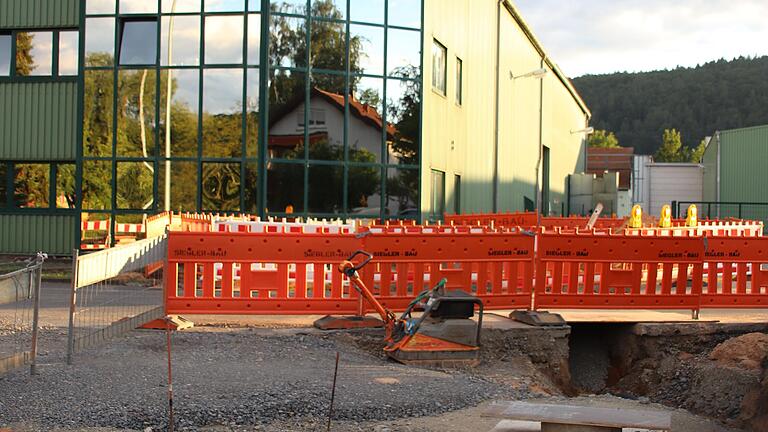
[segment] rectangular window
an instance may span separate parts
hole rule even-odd
[[[139,20],[129,19],[121,20],[120,33],[119,65],[151,65],[156,63],[157,55],[157,19],[143,19]]]
[[[315,126],[321,126],[326,124],[325,115],[325,111],[320,109],[311,109],[309,115],[310,113],[309,123],[310,127]],[[303,107],[299,107],[296,111],[297,124],[299,128],[304,128],[304,111]]]
[[[79,62],[78,58],[79,36],[79,31],[62,31],[59,35],[59,61],[58,59],[59,76],[73,76],[78,74],[78,70]]]
[[[445,211],[445,173],[438,170],[431,170],[431,208],[430,219],[434,221],[442,219]]]
[[[16,206],[20,208],[45,208],[49,207],[50,199],[50,164],[30,163],[13,164],[15,169],[14,182],[14,194]]]
[[[7,203],[7,164],[0,162],[0,208],[6,207]]]
[[[11,59],[12,37],[10,34],[6,34],[0,33],[0,76],[9,76],[11,68]]]
[[[433,40],[432,55],[432,84],[433,88],[443,95],[447,95],[446,82],[446,71],[447,73],[446,62],[447,52],[446,47],[436,40]]]
[[[67,163],[63,163],[56,166],[56,208],[75,208],[76,203],[75,186],[75,164]]]
[[[461,176],[458,174],[454,174],[454,214],[462,214],[461,207]]]
[[[48,76],[52,75],[53,61],[53,32],[47,31],[40,32],[20,32],[16,33],[16,63],[15,68],[17,76]]]
[[[457,105],[462,105],[462,90],[463,68],[463,63],[461,59],[457,57],[456,60],[456,81],[455,85],[456,89],[456,95],[455,93],[456,101]]]

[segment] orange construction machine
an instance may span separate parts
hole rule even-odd
[[[434,288],[423,291],[414,298],[399,318],[380,303],[359,276],[358,272],[374,258],[369,252],[357,251],[339,266],[339,271],[347,276],[356,290],[371,304],[384,321],[386,334],[384,351],[392,358],[402,363],[444,366],[461,365],[476,366],[479,362],[480,336],[482,327],[483,305],[479,298],[460,290],[445,290],[446,279],[442,279]],[[478,309],[477,321],[473,320],[476,305]],[[421,315],[413,316],[416,311],[421,311]],[[355,263],[357,257],[364,258]]]

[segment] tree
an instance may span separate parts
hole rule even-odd
[[[684,157],[680,132],[675,129],[665,129],[663,135],[662,145],[654,156],[654,160],[658,162],[683,162],[685,158]]]
[[[611,132],[604,130],[596,130],[588,137],[588,144],[590,147],[603,148],[616,148],[620,147],[618,140],[613,132]]]
[[[764,56],[758,58],[742,57],[727,61],[722,59],[691,68],[635,73],[617,73],[605,75],[589,75],[576,78],[572,81],[593,113],[592,122],[595,128],[614,131],[622,146],[633,147],[638,154],[655,154],[661,143],[658,139],[665,128],[676,127],[683,142],[697,143],[717,130],[722,130],[768,124],[768,58]]]
[[[22,76],[29,76],[36,67],[32,53],[33,44],[32,44],[34,37],[30,32],[18,32],[16,38],[16,74]]]
[[[703,157],[704,153],[706,149],[706,140],[701,140],[700,144],[696,148],[691,150],[688,159],[691,162],[696,163],[700,163]]]
[[[378,110],[381,105],[381,97],[377,89],[369,88],[360,92],[358,99],[361,103],[374,107]]]

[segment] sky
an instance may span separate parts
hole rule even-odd
[[[575,77],[587,74],[601,74],[624,71],[633,72],[676,68],[678,66],[691,67],[721,58],[730,59],[741,56],[753,56],[768,55],[768,0],[513,0],[527,22],[548,53],[568,76]]]

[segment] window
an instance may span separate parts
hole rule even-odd
[[[53,70],[53,33],[49,31],[43,32],[16,32],[16,54],[15,58],[16,62],[15,67],[16,75],[21,76],[48,76],[52,75]]]
[[[45,208],[49,207],[50,190],[50,164],[30,163],[17,163],[13,165],[15,170],[14,177],[14,194],[16,206],[20,208]]]
[[[462,90],[463,68],[463,63],[461,59],[457,57],[456,60],[456,81],[455,85],[456,89],[456,93],[455,96],[457,105],[462,105]]]
[[[446,88],[446,74],[447,70],[446,65],[446,47],[436,40],[433,40],[432,55],[432,84],[433,88],[443,95],[447,95]]]
[[[12,36],[9,34],[4,34],[0,33],[0,76],[9,76],[11,67],[11,52]]]
[[[78,57],[79,35],[78,31],[62,31],[59,35],[59,54],[58,67],[60,76],[73,76],[78,74],[78,70],[79,62]]]
[[[315,126],[322,126],[326,124],[325,115],[325,111],[321,109],[310,109],[310,113],[309,123],[310,127]],[[299,127],[304,127],[304,110],[299,108],[296,112],[297,118],[297,123]]]
[[[6,189],[7,181],[7,164],[0,162],[0,208],[5,207],[7,203],[7,193]]]
[[[31,31],[20,29],[6,32],[0,32],[0,77],[7,77],[20,78],[33,76],[38,77],[73,76],[78,74],[79,34],[78,30],[37,30]]]
[[[148,65],[156,63],[157,51],[157,20],[124,20],[121,22],[120,35],[119,65]]]
[[[442,219],[445,211],[445,173],[437,170],[431,170],[431,210],[430,219],[434,221]]]
[[[462,214],[461,207],[461,176],[458,174],[454,174],[454,214]]]

